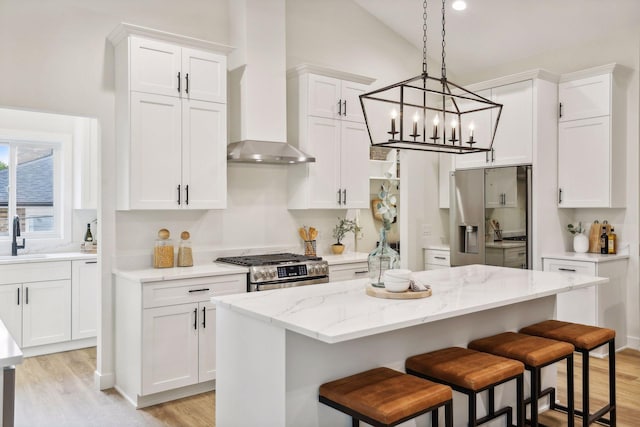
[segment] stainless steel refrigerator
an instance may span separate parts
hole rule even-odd
[[[450,258],[452,266],[475,264],[497,265],[516,268],[532,268],[531,231],[531,191],[532,173],[531,166],[514,166],[510,167],[458,170],[451,173],[450,190]]]

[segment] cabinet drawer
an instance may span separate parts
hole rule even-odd
[[[425,264],[429,264],[445,266],[450,266],[450,255],[449,251],[441,250],[430,249],[426,249],[424,252],[425,260]]]
[[[71,261],[55,261],[51,262],[46,262],[24,263],[4,265],[0,267],[0,285],[4,284],[47,281],[60,280],[64,280],[71,279]]]
[[[177,280],[172,280],[160,282],[152,282],[144,285],[143,290],[143,307],[148,308],[178,304],[209,301],[210,297],[246,292],[246,275],[242,274],[230,275]]]
[[[596,267],[595,263],[589,262],[575,261],[551,259],[543,259],[543,267],[544,271],[574,273],[596,276]]]
[[[348,280],[357,279],[365,277],[368,277],[368,262],[357,262],[359,263],[354,263],[335,265],[329,266],[329,277],[331,282]]]
[[[504,257],[505,263],[524,263],[526,254],[526,247],[517,247],[515,248],[509,248],[504,250]]]

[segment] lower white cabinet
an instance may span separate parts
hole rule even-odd
[[[71,268],[72,270],[71,275],[72,279],[71,284],[71,335],[72,339],[92,338],[97,336],[98,304],[99,277],[98,270],[98,265],[96,260],[73,260]]]
[[[522,269],[526,268],[526,245],[524,244],[519,247],[502,247],[498,244],[497,247],[490,247],[488,243],[485,249],[486,255],[486,264],[488,265],[501,266],[513,268],[518,268]]]
[[[23,284],[24,295],[23,312],[23,326],[22,347],[29,347],[71,340],[71,280],[57,280]]]
[[[214,296],[246,292],[246,274],[227,275],[185,279],[168,280],[145,283],[116,275],[116,323],[115,327],[116,353],[116,388],[138,407],[142,407],[213,389],[212,380],[216,379],[215,334],[216,320],[214,304],[209,299]]]
[[[330,282],[342,281],[368,277],[368,264],[366,260],[357,262],[329,265],[329,276]]]
[[[557,295],[557,309],[556,318],[560,320],[615,329],[617,338],[616,343],[616,350],[625,346],[626,329],[625,290],[627,263],[627,258],[610,255],[604,255],[598,261],[578,260],[566,259],[566,257],[543,257],[543,270],[568,274],[582,274],[609,278],[609,283],[574,290]],[[592,353],[601,356],[607,355],[607,347],[600,347]]]
[[[11,335],[19,347],[22,347],[22,307],[21,302],[22,288],[22,284],[7,284],[0,286],[0,317]]]
[[[441,269],[450,267],[450,251],[445,249],[424,249],[424,266],[425,270]]]

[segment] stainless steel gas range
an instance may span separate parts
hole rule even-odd
[[[279,253],[277,254],[254,255],[231,257],[220,257],[215,261],[249,267],[249,271],[247,283],[247,291],[249,292],[324,283],[329,281],[327,261],[323,261],[321,257],[315,257],[289,253]]]

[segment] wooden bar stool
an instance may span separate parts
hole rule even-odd
[[[377,427],[394,426],[428,412],[431,412],[432,426],[438,427],[438,409],[444,405],[445,411],[445,427],[453,427],[452,400],[452,391],[450,387],[425,380],[384,367],[380,367],[320,385],[319,393],[319,401],[340,411],[351,416],[353,427],[357,427],[360,420]]]
[[[406,372],[413,375],[450,386],[456,391],[466,394],[468,398],[468,425],[472,427],[482,424],[506,414],[507,426],[512,426],[512,407],[508,406],[495,411],[494,387],[516,378],[517,400],[517,426],[522,427],[524,423],[523,385],[524,365],[518,361],[478,351],[457,347],[452,347],[410,357],[405,362]],[[477,394],[488,390],[488,414],[478,420],[476,410],[476,400]]]
[[[521,361],[530,373],[531,390],[529,399],[525,399],[525,405],[531,402],[531,416],[530,423],[532,427],[538,427],[538,400],[542,397],[550,395],[550,408],[555,410],[555,390],[554,386],[541,391],[541,369],[562,360],[566,360],[567,366],[567,380],[568,400],[567,415],[569,427],[574,427],[573,354],[574,346],[568,343],[545,338],[512,332],[506,332],[497,335],[472,341],[468,344],[469,348]]]
[[[571,343],[582,356],[582,411],[576,410],[574,412],[583,418],[583,426],[585,427],[596,421],[616,427],[615,370],[615,330],[555,320],[548,320],[524,328],[519,332]],[[608,343],[609,359],[609,403],[591,415],[589,407],[589,352],[593,350]],[[608,411],[609,419],[602,418]],[[561,405],[555,405],[560,409],[566,409]]]

